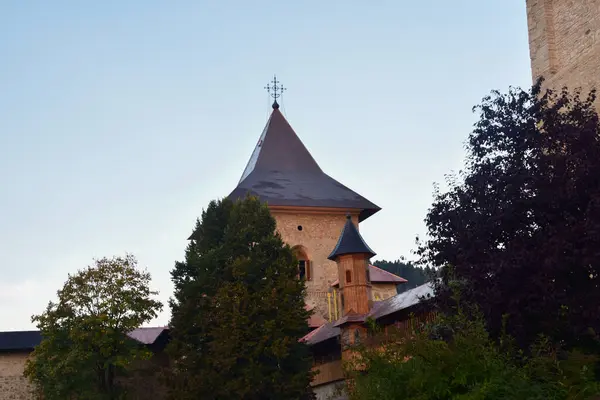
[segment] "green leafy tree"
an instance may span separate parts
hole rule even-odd
[[[569,348],[585,348],[600,352],[598,306],[600,302],[600,136],[600,125],[594,105],[595,92],[583,96],[579,91],[541,91],[541,80],[530,90],[512,88],[506,93],[494,92],[475,109],[481,115],[466,143],[467,152],[464,172],[448,177],[449,190],[436,192],[434,202],[426,218],[429,239],[419,247],[424,263],[440,268],[442,277],[436,289],[436,301],[443,310],[454,307],[448,291],[448,284],[453,278],[461,283],[465,300],[478,305],[486,320],[486,325],[494,338],[499,336],[505,315],[507,332],[526,350],[541,332],[556,341],[564,341]]]
[[[162,308],[161,303],[151,298],[158,293],[149,288],[151,274],[138,270],[136,260],[131,254],[124,257],[102,258],[89,267],[69,276],[62,289],[58,290],[58,302],[50,302],[43,313],[32,317],[43,337],[42,342],[35,349],[26,365],[25,374],[34,384],[40,395],[46,400],[83,399],[115,399],[124,396],[124,392],[116,383],[116,377],[130,366],[134,360],[148,358],[150,353],[128,337],[128,333],[154,318]]]
[[[595,358],[575,352],[567,353],[561,352],[546,338],[539,338],[527,357],[513,347],[508,337],[503,337],[502,345],[498,345],[488,336],[483,317],[469,318],[475,312],[465,313],[459,312],[450,317],[439,316],[432,324],[415,331],[413,335],[388,336],[388,344],[384,347],[358,349],[358,359],[364,369],[358,370],[348,369],[353,384],[349,386],[350,400],[408,399],[431,400],[523,400],[576,400],[596,399],[600,392],[600,384],[595,381],[593,370]]]
[[[234,203],[227,199],[211,202],[196,225],[195,231],[187,248],[184,262],[177,262],[172,273],[175,290],[172,300],[171,342],[168,350],[173,364],[168,378],[172,399],[310,399],[311,360],[307,346],[297,341],[308,332],[307,320],[309,314],[304,307],[305,284],[297,278],[297,263],[290,248],[275,231],[275,222],[266,205],[252,196]]]

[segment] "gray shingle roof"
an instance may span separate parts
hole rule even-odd
[[[364,220],[381,209],[376,205],[324,173],[287,121],[278,109],[274,109],[263,131],[237,186],[228,197],[235,199],[242,198],[249,193],[256,196],[271,205],[282,206],[327,207],[360,210],[359,221]]]
[[[312,331],[300,340],[306,342],[310,346],[324,341],[329,339],[334,338],[339,336],[341,331],[339,327],[334,326],[331,321]]]
[[[338,256],[349,254],[367,254],[369,258],[375,256],[376,254],[366,243],[358,231],[358,230],[352,221],[350,215],[348,215],[346,221],[336,245],[328,257],[329,260],[335,261]]]
[[[399,284],[408,282],[407,280],[401,277],[373,265],[369,265],[369,271],[370,279],[371,283],[394,283]],[[335,287],[339,286],[339,279],[337,279],[329,286]]]

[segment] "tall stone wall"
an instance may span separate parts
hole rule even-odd
[[[592,88],[600,89],[600,0],[526,0],[532,73],[534,82],[540,75],[545,78],[547,87],[558,89],[566,86],[570,89],[580,87],[586,91]],[[600,106],[600,101],[596,101],[596,107]]]
[[[328,316],[327,292],[331,291],[331,284],[338,279],[337,264],[327,258],[336,245],[346,220],[345,212],[337,211],[320,211],[305,209],[283,209],[272,208],[271,211],[277,223],[277,229],[285,242],[291,246],[301,246],[305,251],[312,265],[311,269],[312,275],[310,280],[306,282],[307,290],[307,304],[314,306],[315,312],[327,320]],[[353,214],[353,222],[358,225],[358,216]]]
[[[0,400],[30,400],[34,399],[32,388],[28,381],[23,375],[25,363],[29,354],[28,352],[12,352],[0,353]]]
[[[166,391],[163,383],[161,380],[161,368],[167,365],[168,361],[166,355],[162,352],[157,354],[150,360],[136,362],[132,371],[129,376],[117,379],[128,389],[128,398],[132,400],[145,400],[150,399],[157,400],[164,399],[166,395]],[[25,364],[30,352],[8,352],[4,353],[0,352],[0,400],[33,400],[36,398],[33,392],[33,387],[23,375]]]
[[[381,301],[387,299],[396,295],[397,293],[396,284],[392,283],[373,283],[371,288],[373,300],[376,301]]]

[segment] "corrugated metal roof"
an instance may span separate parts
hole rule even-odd
[[[318,314],[314,313],[312,313],[308,319],[308,324],[310,328],[317,328],[321,326],[327,322],[323,317]],[[314,307],[313,305],[309,305],[305,303],[305,310],[307,311],[311,311],[315,308]]]
[[[314,330],[299,340],[304,341],[309,345],[311,345],[319,343],[329,339],[334,338],[340,335],[340,328],[336,327],[330,322],[329,322]]]
[[[403,278],[373,265],[369,265],[370,279],[372,283],[395,283],[399,284],[409,282]],[[339,280],[335,280],[330,286],[334,287],[339,285]]]
[[[335,180],[324,173],[278,109],[274,109],[263,131],[237,186],[228,197],[235,199],[243,198],[249,193],[256,196],[271,205],[284,206],[323,207],[342,208],[348,210],[360,210],[359,218],[360,222],[381,209],[360,195]]]
[[[329,260],[335,261],[338,256],[349,254],[366,254],[369,258],[375,256],[376,254],[366,243],[358,231],[358,229],[352,221],[350,215],[348,215],[344,226],[340,234],[337,244],[328,257]]]
[[[367,315],[363,314],[350,313],[334,322],[334,327],[339,327],[347,323],[358,322],[362,323],[366,321]]]
[[[429,282],[382,301],[374,303],[373,307],[369,315],[370,318],[378,319],[410,307],[419,303],[420,299],[423,297],[427,298],[433,296],[434,292],[433,287]]]
[[[310,328],[317,328],[321,326],[327,322],[328,321],[321,316],[317,314],[313,314],[309,317],[308,322],[308,324]]]
[[[377,283],[381,283],[386,282],[399,284],[408,282],[407,280],[390,272],[384,270],[374,265],[369,265],[370,278],[371,282]]]
[[[351,320],[365,320],[368,318],[379,319],[418,304],[421,298],[431,298],[434,294],[432,283],[426,283],[390,298],[386,300],[374,303],[373,307],[368,315],[352,315]],[[327,323],[316,329],[301,339],[311,346],[340,335],[341,330],[336,326],[349,321],[348,316],[341,319],[332,323]]]

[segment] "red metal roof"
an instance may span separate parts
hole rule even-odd
[[[369,265],[369,269],[370,277],[372,283],[394,283],[399,284],[408,282],[407,280],[401,277],[384,270],[373,265]],[[331,284],[332,288],[339,285],[339,280],[337,280]]]
[[[315,314],[313,314],[308,320],[309,327],[311,328],[315,328],[319,327],[323,325],[328,322],[322,316]]]
[[[308,320],[308,324],[310,328],[317,328],[321,326],[327,322],[322,316],[312,313]],[[306,304],[305,305],[305,309],[306,311],[310,311],[314,309],[314,306]]]
[[[409,281],[401,277],[391,273],[373,265],[370,265],[370,277],[372,282],[378,282],[401,283],[405,283]]]

